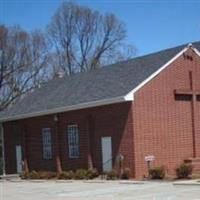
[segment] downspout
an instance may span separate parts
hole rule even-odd
[[[60,150],[59,143],[60,145],[59,138],[58,126],[59,120],[58,115],[54,115],[55,129],[55,153],[56,169],[58,174],[59,174],[63,171],[62,170],[60,155]]]
[[[3,176],[7,175],[6,174],[5,165],[5,151],[4,136],[4,132],[3,125],[4,124],[0,123],[0,129],[1,137],[1,141],[2,155],[2,164]]]

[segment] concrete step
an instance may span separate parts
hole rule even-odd
[[[7,175],[2,175],[1,174],[0,179],[5,180],[15,180],[20,179],[20,178],[19,174],[5,174]]]

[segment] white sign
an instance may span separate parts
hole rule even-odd
[[[148,161],[146,162],[150,161],[154,161],[155,160],[155,156],[153,155],[147,155],[149,156],[145,156],[145,161]]]
[[[122,154],[118,154],[116,158],[118,162],[123,161],[124,160],[124,156]]]

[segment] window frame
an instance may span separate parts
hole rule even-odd
[[[68,149],[68,157],[71,159],[76,159],[80,158],[80,144],[79,131],[78,124],[70,124],[68,125],[67,126],[67,133]],[[74,154],[77,150],[77,155],[74,155]]]
[[[42,142],[43,158],[45,160],[52,160],[53,158],[52,140],[52,137],[51,128],[42,128]],[[44,134],[47,134],[48,133],[48,137]],[[46,132],[47,130],[48,132]],[[48,152],[45,152],[46,151]]]
[[[181,95],[179,94],[175,94],[175,101],[179,101],[190,102],[192,101],[192,95],[188,94],[184,94],[186,95],[182,94]]]

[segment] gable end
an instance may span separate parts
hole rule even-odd
[[[186,47],[181,51],[177,54],[170,60],[155,72],[141,83],[135,88],[127,94],[124,97],[124,98],[126,101],[130,101],[134,100],[134,94],[139,90],[145,85],[152,80],[171,64],[187,51],[188,49],[192,49],[200,58],[200,52],[195,47],[194,48],[192,44],[188,44],[188,46]]]

